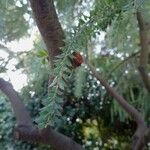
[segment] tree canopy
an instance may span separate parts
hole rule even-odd
[[[27,1],[9,0],[5,1],[0,1],[0,21],[0,49],[8,54],[7,59],[0,55],[0,73],[4,75],[8,73],[9,65],[14,58],[16,62],[14,71],[19,70],[28,77],[27,85],[22,88],[18,95],[9,82],[0,78],[1,99],[0,106],[0,138],[1,142],[0,146],[4,149],[36,149],[50,149],[67,150],[72,149],[77,150],[86,149],[92,150],[106,149],[123,150],[130,149],[134,150],[149,149],[150,135],[150,131],[149,127],[150,121],[150,105],[149,100],[150,96],[149,65],[150,1],[146,0],[126,0],[91,0],[53,0],[31,0]],[[34,48],[29,51],[17,53],[7,47],[9,42],[31,36],[30,29],[38,26],[39,32],[34,40]],[[13,140],[12,131],[13,127],[15,138],[25,141],[29,141],[33,144]],[[12,106],[14,114],[10,111]]]

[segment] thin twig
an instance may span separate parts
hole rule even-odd
[[[108,74],[107,79],[109,79],[112,73],[125,63],[129,60],[136,56],[141,52],[139,51],[137,52],[136,52],[132,54],[128,57],[127,57],[122,61],[112,68],[110,72]]]
[[[92,66],[90,62],[86,59],[85,58],[85,62],[90,69],[93,74],[101,83],[105,88],[109,94],[111,94],[122,107],[127,113],[133,117],[138,124],[144,121],[143,117],[142,116],[134,107],[129,104],[128,103],[124,98],[117,93],[113,87],[109,86],[109,84],[103,79],[102,78],[98,72],[96,71],[94,66]]]

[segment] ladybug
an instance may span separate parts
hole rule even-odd
[[[74,52],[72,53],[73,57],[71,61],[72,66],[75,68],[81,66],[81,65],[83,62],[83,58],[79,52]]]

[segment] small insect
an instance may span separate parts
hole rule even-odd
[[[74,68],[76,68],[80,66],[83,62],[83,58],[79,52],[73,52],[72,55],[73,53],[73,58],[71,59],[71,63]]]
[[[83,58],[79,52],[73,52],[72,55],[74,57],[70,57],[68,56],[69,61],[70,59],[71,64],[70,65],[66,65],[69,70],[71,71],[76,68],[80,66],[83,62]],[[60,87],[58,87],[58,89],[57,96],[58,96],[62,97],[63,93],[65,93],[64,89],[63,89]],[[65,74],[66,77],[66,75],[69,76],[72,74],[70,72],[64,71],[63,74]],[[63,75],[62,78],[62,80],[66,83],[64,84],[68,84],[68,82],[66,78],[65,79]],[[55,78],[54,82],[55,84],[55,80],[57,83],[57,78]],[[53,83],[52,86],[54,85]]]

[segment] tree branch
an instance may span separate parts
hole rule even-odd
[[[57,16],[53,0],[30,0],[30,2],[34,17],[40,32],[46,45],[48,51],[51,64],[51,68],[53,66],[53,62],[54,56],[55,56],[61,53],[60,48],[64,46],[64,33],[58,19],[58,16]]]
[[[145,139],[144,138],[145,133],[147,129],[147,127],[144,120],[143,116],[131,105],[120,95],[115,90],[115,89],[109,86],[107,82],[103,79],[101,77],[87,59],[83,59],[85,60],[85,62],[92,72],[93,74],[100,82],[105,88],[108,93],[112,95],[124,110],[136,121],[137,125],[137,129],[134,135],[133,144],[132,149],[135,150],[142,150],[142,147],[143,149],[145,143],[144,142]]]
[[[37,143],[41,143],[43,144],[50,145],[56,150],[83,150],[83,148],[78,144],[71,139],[64,135],[59,133],[54,130],[53,130],[51,126],[47,126],[46,128],[42,129],[35,128],[29,129],[30,128],[23,126],[18,127],[20,128],[15,129],[14,136],[15,134],[16,139],[20,139],[26,141]]]
[[[137,11],[137,19],[139,27],[140,44],[141,45],[140,60],[139,71],[142,78],[144,84],[148,92],[150,93],[150,81],[147,71],[148,58],[149,54],[149,46],[148,31],[147,24],[146,24],[142,15],[141,12]]]
[[[70,138],[52,129],[52,127],[48,126],[47,127],[43,129],[39,129],[34,126],[33,124],[30,116],[17,92],[14,90],[12,85],[6,81],[1,78],[0,79],[0,90],[8,97],[10,101],[14,112],[16,117],[18,126],[14,131],[14,135],[16,139],[20,139],[26,141],[39,143],[46,144],[50,145],[57,150],[83,150],[83,149],[80,145],[75,142]]]
[[[32,122],[30,117],[25,107],[17,93],[13,88],[11,84],[7,82],[2,79],[0,79],[0,89],[8,96],[10,101],[11,101],[12,106],[17,119],[18,127],[18,128],[14,130],[14,134],[17,139],[19,139],[27,141],[39,143],[48,144],[50,145],[57,150],[83,150],[83,149],[80,145],[75,142],[70,138],[52,129],[52,127],[48,126],[45,128],[41,130],[35,127]],[[34,17],[41,34],[48,50],[50,63],[52,68],[54,67],[53,60],[54,60],[56,55],[60,54],[61,52],[60,48],[64,46],[64,33],[59,22],[54,5],[53,0],[30,0],[32,10],[33,10]]]
[[[147,22],[146,25],[146,29],[149,30],[150,30],[150,22]]]
[[[1,78],[0,79],[0,90],[8,96],[6,97],[8,97],[10,101],[14,112],[17,120],[17,124],[20,125],[24,125],[33,127],[33,125],[30,117],[29,114],[25,108],[23,103],[21,99],[19,98],[18,93],[14,90],[12,85]]]
[[[147,72],[145,68],[140,66],[138,68],[141,76],[144,83],[145,87],[150,94],[150,80]]]
[[[147,143],[149,143],[150,141],[150,127],[149,127],[146,132],[145,134],[146,142]]]
[[[132,54],[128,57],[127,57],[122,61],[112,68],[110,72],[108,74],[107,78],[109,78],[113,72],[117,69],[122,65],[128,61],[129,60],[137,56],[140,52],[139,51]]]

